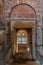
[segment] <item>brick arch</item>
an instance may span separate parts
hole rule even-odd
[[[22,3],[18,4],[12,8],[10,13],[9,14],[9,18],[13,17],[16,18],[23,18],[21,17],[25,18],[36,18],[36,12],[34,8],[30,5],[25,3]],[[24,9],[23,10],[23,8],[24,8]],[[26,13],[25,14],[25,12],[26,12]],[[19,13],[19,14],[18,15],[18,13]],[[28,14],[27,15],[27,13],[28,13]],[[29,16],[30,16],[31,17],[29,17]]]

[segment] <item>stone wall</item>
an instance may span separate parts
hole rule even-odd
[[[9,18],[9,13],[10,13],[12,8],[16,5],[21,3],[25,3],[30,5],[35,9],[37,17],[37,42],[36,43],[40,45],[42,45],[42,28],[41,30],[42,26],[42,14],[41,9],[42,11],[42,1],[38,0],[34,1],[36,0],[19,0],[21,1],[17,0],[7,0],[5,1],[6,5],[5,8],[5,12],[6,18]],[[19,14],[18,12],[17,15]],[[11,23],[11,25],[12,25],[12,24]]]
[[[40,1],[38,0],[37,1],[33,0],[21,0],[23,1],[19,0],[21,1],[17,0],[6,0],[6,4],[5,8],[6,6],[6,11],[4,11],[8,14],[11,10],[11,8],[18,4],[23,3],[26,3],[30,5],[36,10],[37,14],[38,16],[39,14],[40,10],[39,12],[40,5]],[[19,2],[20,3],[18,3],[18,2]]]
[[[9,14],[11,12],[11,10],[14,6],[21,3],[25,3],[31,5],[35,9],[36,12],[36,15],[37,15],[37,29],[36,32],[37,32],[37,41],[35,41],[35,42],[37,45],[42,45],[42,41],[43,39],[42,39],[43,37],[42,37],[42,34],[43,32],[42,32],[42,29],[43,27],[42,24],[43,22],[42,22],[42,17],[43,16],[42,13],[43,13],[43,3],[42,0],[5,0],[5,1],[3,0],[4,2],[3,2],[4,7],[3,7],[4,8],[1,12],[2,13],[2,11],[5,11],[3,12],[4,14],[1,14],[1,17],[3,15],[4,18],[6,19],[9,18]],[[7,22],[10,22],[6,20],[6,24]],[[42,47],[39,48],[39,49],[42,49]],[[18,15],[19,13],[16,14]],[[7,29],[9,29],[6,27]],[[11,24],[12,25],[12,23]],[[34,31],[35,32],[35,30]],[[2,8],[1,8],[2,9]],[[4,16],[5,16],[5,17]],[[14,22],[14,21],[13,21]],[[14,23],[13,23],[14,24]],[[7,32],[7,31],[6,31]],[[36,35],[35,35],[36,36]]]

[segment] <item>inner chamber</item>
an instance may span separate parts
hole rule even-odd
[[[28,29],[16,29],[16,33],[17,37],[16,36],[17,40],[16,49],[16,54],[20,55],[24,58],[32,58],[32,29],[30,28]]]

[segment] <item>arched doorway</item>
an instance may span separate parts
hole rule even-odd
[[[20,54],[22,58],[23,57],[24,59],[28,59],[26,58],[31,59],[32,59],[32,32],[31,34],[32,30],[31,28],[29,29],[30,28],[26,29],[27,28],[23,29],[17,29],[17,48],[16,53]]]
[[[17,44],[17,40],[16,29],[19,28],[25,28],[23,29],[27,28],[31,28],[34,29],[35,23],[34,23],[36,19],[35,20],[36,16],[36,13],[33,7],[27,4],[23,3],[19,4],[12,8],[11,13],[10,11],[10,16],[9,16],[11,19],[11,27],[13,31],[13,36],[12,34],[13,43],[12,41],[13,45],[13,53],[15,54],[17,46],[17,45],[16,42]],[[34,55],[33,51],[36,51],[34,49],[36,48],[33,48],[32,52],[33,53],[33,57]],[[33,44],[31,45],[35,45],[34,44],[33,38],[32,41]],[[33,32],[32,30],[31,32]],[[34,46],[32,46],[34,47],[36,46]],[[25,20],[26,20],[26,21],[25,22]],[[27,20],[28,20],[28,21],[27,22]],[[12,24],[12,22],[13,22],[13,23]],[[18,25],[18,23],[19,23],[19,24]],[[33,35],[33,34],[32,33],[32,35]],[[21,46],[22,46],[22,45],[21,44]]]
[[[18,52],[25,52],[27,49],[27,45],[28,41],[27,43],[28,39],[28,36],[26,31],[24,30],[19,30],[17,33],[17,42],[18,48]]]
[[[33,59],[33,54],[34,54],[33,48],[34,49],[34,42],[33,41],[34,34],[33,33],[34,31],[32,30],[34,28],[34,23],[31,22],[31,23],[28,22],[28,23],[27,22],[26,23],[23,23],[21,24],[21,22],[16,22],[13,27],[13,30],[12,30],[12,44],[13,44],[13,55],[15,55],[19,57],[19,54],[22,57],[26,58],[26,59]],[[19,23],[19,24],[18,23]],[[20,24],[21,24],[21,25]],[[28,25],[27,25],[28,24]]]

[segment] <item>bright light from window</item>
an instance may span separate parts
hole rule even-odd
[[[27,44],[27,38],[17,38],[17,43],[19,44],[23,43],[21,44]]]
[[[20,44],[21,44],[21,38],[17,38],[17,43]]]
[[[26,44],[27,42],[27,38],[22,38],[22,44]]]
[[[23,31],[22,33],[23,37],[25,35]]]

